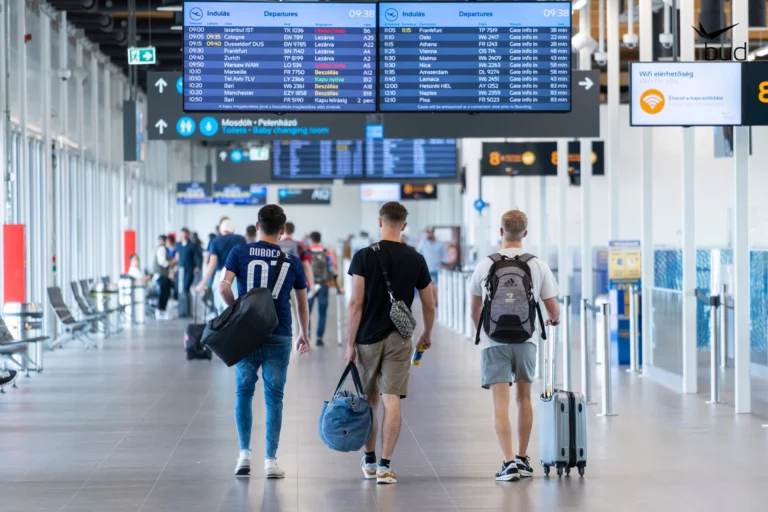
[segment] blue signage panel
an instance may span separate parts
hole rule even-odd
[[[331,201],[331,188],[325,187],[316,187],[314,188],[278,188],[278,196],[279,204],[298,205],[330,205]]]
[[[370,180],[385,179],[404,181],[418,179],[445,181],[455,181],[458,177],[458,161],[456,139],[367,139],[366,144],[366,156],[365,177]]]
[[[258,185],[216,184],[214,187],[213,201],[219,204],[254,205],[265,205],[267,198],[267,187]]]
[[[571,108],[571,2],[380,2],[379,7],[379,111],[452,111],[475,112],[496,111],[569,112]]]
[[[376,112],[376,5],[368,3],[262,2],[184,2],[184,111],[335,112]]]
[[[212,199],[209,194],[204,183],[194,182],[178,182],[176,188],[176,199],[178,204],[207,204],[212,202]]]

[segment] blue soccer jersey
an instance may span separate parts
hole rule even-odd
[[[225,269],[235,273],[239,296],[242,296],[254,287],[261,288],[267,288],[270,281],[277,271],[277,278],[272,292],[279,321],[279,325],[273,334],[288,336],[292,336],[290,297],[291,289],[306,289],[306,279],[302,264],[296,256],[286,256],[281,269],[276,269],[277,261],[280,255],[281,250],[278,245],[260,241],[251,244],[239,245],[231,249],[225,263]]]

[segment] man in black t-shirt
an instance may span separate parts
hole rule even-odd
[[[379,221],[381,236],[378,252],[371,247],[362,249],[354,255],[348,272],[353,278],[348,317],[349,323],[348,347],[345,358],[347,362],[356,361],[361,374],[362,383],[368,402],[375,412],[381,395],[384,408],[382,431],[382,457],[377,465],[375,452],[378,424],[374,413],[374,426],[365,447],[365,453],[361,466],[366,479],[375,479],[382,484],[396,483],[397,475],[391,468],[390,462],[400,431],[400,400],[406,396],[412,348],[412,341],[401,336],[390,318],[391,301],[384,275],[386,270],[392,287],[393,300],[402,301],[410,308],[414,299],[413,288],[418,289],[423,311],[423,331],[417,345],[427,350],[431,345],[431,334],[435,316],[435,304],[431,289],[431,278],[424,258],[412,248],[401,242],[401,235],[406,226],[407,210],[398,202],[390,202],[381,207]]]

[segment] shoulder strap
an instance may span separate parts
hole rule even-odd
[[[279,256],[275,267],[275,271],[269,280],[268,285],[269,290],[272,291],[275,285],[282,270],[283,264],[286,258],[286,255],[282,250]]]
[[[379,265],[384,277],[387,289],[391,302],[394,303],[395,301],[392,285],[380,254],[381,248],[379,244],[372,244],[371,248],[376,256]]]
[[[350,362],[345,369],[342,375],[335,391],[334,396],[339,392],[347,378],[350,373],[352,374],[353,381],[357,392],[359,396],[363,396],[364,394],[362,383],[359,373],[354,362]]]
[[[524,254],[518,256],[517,258],[521,261],[526,263],[535,258],[536,256],[533,255],[528,253],[524,253]]]

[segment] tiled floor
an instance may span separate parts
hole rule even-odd
[[[317,437],[317,420],[322,401],[330,396],[343,366],[341,349],[334,343],[291,361],[286,393],[284,427],[278,459],[288,474],[284,481],[265,481],[258,470],[248,481],[231,477],[238,447],[233,422],[234,372],[218,362],[186,362],[182,350],[182,322],[136,328],[88,353],[74,344],[46,355],[46,370],[0,396],[0,512],[64,511],[68,512],[401,511],[487,510],[644,511],[763,511],[768,500],[768,431],[762,429],[760,417],[734,416],[730,406],[708,407],[703,396],[683,396],[639,378],[615,371],[615,409],[620,416],[607,419],[589,415],[589,461],[585,478],[536,478],[516,483],[497,484],[492,478],[501,460],[490,419],[490,396],[479,387],[479,352],[470,343],[438,327],[434,348],[412,372],[409,398],[404,403],[404,422],[394,462],[401,478],[397,486],[381,487],[361,479],[358,455],[332,452]],[[263,457],[263,402],[259,385],[255,403],[254,456]],[[532,458],[537,459],[537,425],[533,425]]]

